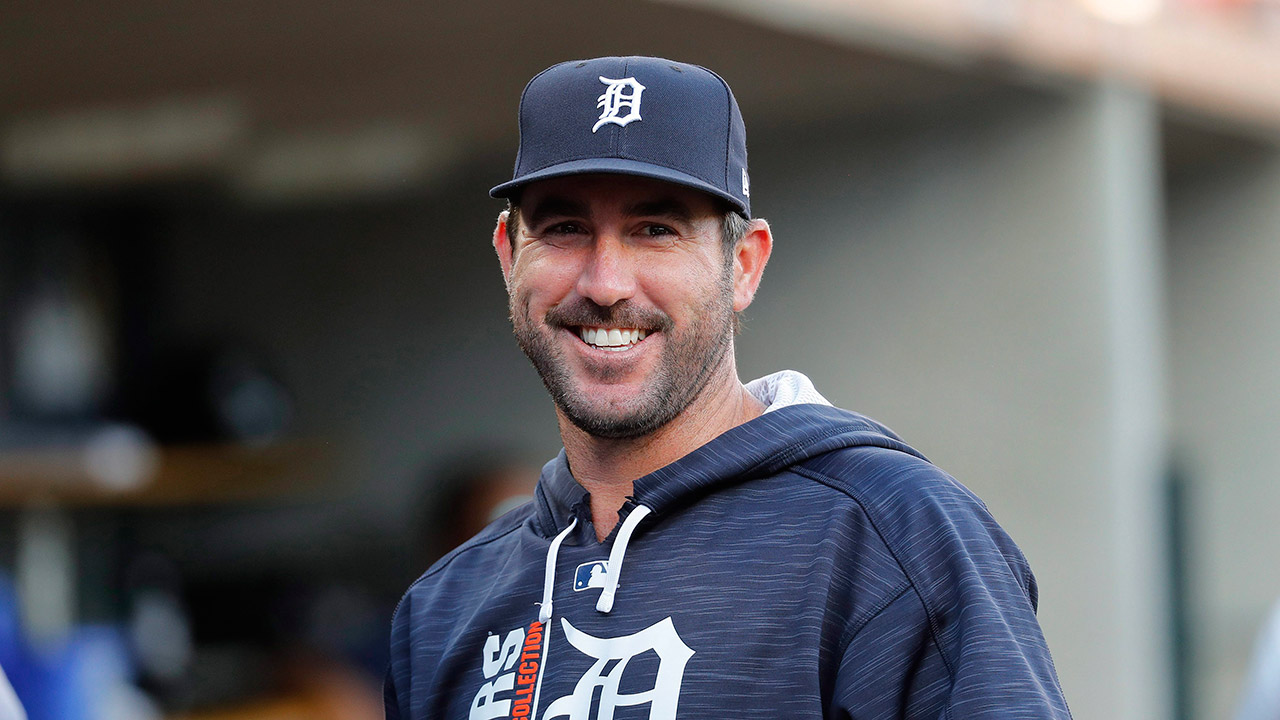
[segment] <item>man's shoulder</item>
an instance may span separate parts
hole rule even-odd
[[[887,426],[865,415],[829,405],[806,404],[785,407],[772,414],[774,424],[789,437],[780,454],[788,457],[787,469],[823,484],[868,506],[869,511],[886,503],[924,503],[938,498],[956,499],[985,508],[980,500],[954,478],[939,468]]]
[[[1035,601],[1034,579],[1024,555],[990,512],[986,504],[959,481],[923,457],[887,447],[861,445],[837,449],[809,458],[789,470],[829,487],[858,504],[904,572],[923,585],[945,573],[946,558],[958,553],[982,558],[1012,572],[1024,590]]]
[[[897,505],[915,506],[941,502],[986,510],[985,504],[959,481],[921,455],[891,446],[860,444],[834,449],[808,458],[792,466],[791,470],[845,494],[871,509]]]
[[[747,427],[750,431],[728,436],[706,455],[704,465],[725,464],[724,458],[741,456],[745,474],[761,479],[788,474],[809,479],[826,491],[797,494],[790,489],[789,497],[812,499],[819,510],[848,501],[858,505],[890,546],[902,539],[902,529],[941,524],[965,526],[968,520],[984,527],[991,522],[987,506],[955,478],[940,469],[888,427],[867,416],[826,404],[796,404],[770,411]]]

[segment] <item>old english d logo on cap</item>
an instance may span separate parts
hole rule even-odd
[[[561,63],[541,72],[528,83],[520,100],[519,121],[520,143],[512,179],[491,189],[490,195],[519,202],[519,193],[526,184],[544,179],[588,173],[610,173],[641,176],[683,185],[722,199],[746,217],[750,217],[745,129],[736,100],[726,83],[717,74],[698,66],[654,57],[607,57]]]
[[[599,80],[606,85],[606,89],[597,102],[597,107],[601,108],[601,114],[592,129],[593,134],[606,123],[613,123],[624,127],[632,121],[641,120],[640,109],[641,98],[645,87],[631,77],[619,80],[610,79],[602,76]],[[624,108],[629,111],[625,116],[620,114]]]

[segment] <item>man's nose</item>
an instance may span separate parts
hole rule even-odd
[[[578,280],[576,291],[582,296],[603,307],[608,307],[633,296],[636,286],[633,261],[624,244],[619,237],[613,234],[602,234],[597,236]]]

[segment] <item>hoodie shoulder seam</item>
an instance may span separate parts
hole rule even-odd
[[[852,488],[845,482],[797,465],[789,468],[790,471],[843,493],[861,508],[871,526],[905,578],[909,587],[921,601],[928,623],[930,637],[938,648],[942,647],[936,616],[924,594],[900,558],[898,553],[882,531],[876,517]],[[955,672],[945,653],[939,652],[940,656],[951,681],[955,681]]]
[[[797,459],[806,457],[808,448],[827,439],[850,432],[857,432],[876,431],[864,420],[858,420],[839,424],[828,428],[819,433],[806,437],[802,443],[789,446],[780,454],[763,458],[754,467],[749,469],[748,474],[762,467],[780,466],[785,467],[792,467],[792,461]]]
[[[885,598],[879,603],[850,623],[848,629],[842,634],[839,645],[839,654],[843,656],[854,639],[873,621],[913,588],[909,580],[905,580],[885,594]]]

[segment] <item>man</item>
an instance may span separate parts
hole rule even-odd
[[[769,226],[751,215],[744,125],[731,91],[717,75],[699,67],[653,58],[599,58],[555,65],[529,82],[520,105],[521,142],[513,180],[490,191],[510,202],[492,238],[508,289],[515,336],[554,399],[564,449],[542,472],[533,502],[505,516],[432,567],[407,593],[394,619],[386,696],[388,718],[527,718],[541,720],[602,718],[1069,718],[1035,614],[1036,587],[1024,557],[976,498],[881,425],[830,406],[804,376],[788,370],[742,385],[734,364],[735,314],[750,305],[773,246]]]

